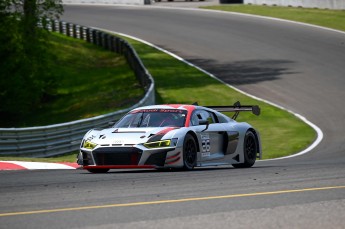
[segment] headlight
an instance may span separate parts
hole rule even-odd
[[[171,140],[161,140],[163,141],[159,141],[144,143],[144,146],[148,148],[154,148],[169,147],[171,143]]]
[[[83,148],[90,149],[92,150],[93,149],[98,145],[89,141],[85,141],[83,144]]]

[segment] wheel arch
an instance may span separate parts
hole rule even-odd
[[[188,131],[186,134],[186,135],[189,134],[193,137],[196,143],[197,148],[197,152],[200,152],[200,149],[198,139],[196,133],[192,131]]]
[[[254,128],[250,128],[246,131],[250,131],[254,134],[256,142],[257,142],[257,151],[259,155],[256,157],[260,159],[262,158],[262,156],[260,136],[258,132],[258,130],[257,132]]]

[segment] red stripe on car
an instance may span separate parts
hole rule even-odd
[[[166,128],[157,133],[156,135],[164,135],[172,130],[177,129],[179,128],[175,127],[169,127],[167,128]]]
[[[101,166],[83,166],[83,169],[152,169],[157,167],[153,165],[103,165]]]

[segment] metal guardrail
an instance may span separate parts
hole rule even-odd
[[[103,128],[107,127],[109,122],[116,121],[129,111],[134,108],[146,105],[151,105],[155,103],[155,99],[154,80],[141,61],[136,52],[129,43],[122,39],[113,35],[94,29],[70,23],[59,21],[49,21],[41,24],[45,29],[63,34],[71,37],[78,38],[102,47],[113,52],[123,55],[138,79],[141,85],[145,90],[145,95],[138,103],[127,109],[120,110],[115,112],[91,118],[70,122],[60,124],[36,127],[22,128],[0,128],[0,156],[46,157],[60,155],[78,150],[82,138],[87,131],[93,128]]]
[[[62,3],[65,4],[99,4],[116,5],[118,4],[123,5],[148,5],[154,3],[154,1],[152,0],[62,0]]]

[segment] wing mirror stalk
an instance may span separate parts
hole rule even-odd
[[[207,120],[200,120],[199,123],[199,125],[206,125],[205,129],[200,132],[202,132],[207,130],[209,126],[209,121]]]

